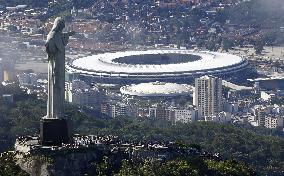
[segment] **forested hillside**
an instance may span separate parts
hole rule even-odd
[[[70,105],[67,105],[66,115],[73,120],[74,133],[89,134],[114,134],[123,139],[131,140],[170,141],[180,141],[189,144],[195,144],[199,145],[206,150],[215,153],[219,153],[226,159],[234,159],[248,163],[254,167],[258,171],[265,173],[273,171],[279,174],[284,170],[284,141],[283,137],[275,131],[262,128],[244,127],[204,122],[200,122],[188,124],[183,124],[171,125],[167,122],[163,120],[136,119],[127,117],[120,119],[98,119],[92,115],[86,113],[85,109]],[[46,111],[46,107],[45,102],[37,100],[33,97],[26,96],[22,94],[16,96],[16,102],[5,106],[2,100],[0,104],[0,153],[12,148],[16,137],[24,135],[34,135],[39,132],[39,124],[40,118],[44,116]]]

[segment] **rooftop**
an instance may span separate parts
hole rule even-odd
[[[101,73],[126,74],[136,74],[149,73],[153,74],[170,73],[196,72],[206,70],[219,70],[236,65],[241,63],[245,60],[238,56],[233,55],[224,53],[211,52],[205,51],[183,50],[175,50],[158,50],[136,51],[130,51],[111,53],[107,53],[89,56],[77,59],[72,62],[70,66],[75,70],[86,71]],[[187,62],[178,63],[158,64],[136,64],[135,59],[139,59],[141,57],[132,57],[133,62],[123,63],[115,62],[116,59],[119,58],[135,56],[141,56],[145,55],[150,59],[149,55],[157,55],[159,54],[175,54],[176,57],[187,55],[200,57],[200,59],[194,59]]]
[[[121,93],[126,95],[141,96],[153,97],[156,96],[173,96],[188,95],[192,94],[194,87],[184,84],[169,83],[161,82],[152,82],[148,83],[134,84],[121,87],[120,92],[121,90]]]

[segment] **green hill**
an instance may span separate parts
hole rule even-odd
[[[223,158],[241,161],[249,164],[260,173],[267,174],[272,173],[279,175],[283,174],[284,168],[284,144],[283,133],[278,134],[276,131],[262,128],[236,126],[232,125],[224,124],[200,122],[188,124],[178,124],[174,126],[163,120],[141,120],[132,118],[112,119],[98,119],[91,115],[88,115],[84,109],[79,109],[75,106],[68,105],[66,109],[66,113],[73,121],[74,133],[89,134],[117,134],[120,138],[129,140],[172,141],[180,141],[189,144],[197,144],[207,151],[214,153],[220,153]],[[0,152],[12,149],[16,137],[26,135],[33,135],[39,132],[39,120],[45,113],[45,102],[37,100],[33,97],[25,97],[18,96],[17,100],[14,104],[6,105],[0,101]]]

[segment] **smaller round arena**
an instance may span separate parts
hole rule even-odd
[[[130,96],[145,97],[169,97],[184,96],[188,96],[192,95],[194,88],[195,87],[185,84],[170,83],[160,82],[151,82],[149,83],[144,83],[128,85],[121,87],[120,90],[122,94]]]

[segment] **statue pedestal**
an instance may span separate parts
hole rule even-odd
[[[46,146],[61,146],[63,142],[65,144],[66,144],[70,142],[70,131],[68,123],[66,119],[54,119],[44,118],[41,120],[40,133],[40,137],[41,145]]]

